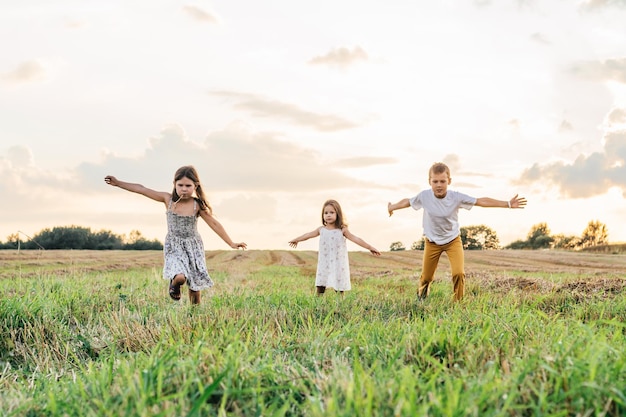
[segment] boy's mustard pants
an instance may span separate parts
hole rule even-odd
[[[420,298],[424,298],[429,294],[430,285],[434,278],[434,276],[441,254],[445,251],[450,261],[454,293],[454,300],[459,301],[463,298],[464,294],[465,275],[464,268],[464,255],[461,237],[457,236],[455,239],[441,246],[426,239],[424,249],[422,271],[420,278],[418,294]]]

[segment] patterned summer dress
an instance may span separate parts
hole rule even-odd
[[[346,240],[341,229],[327,229],[322,226],[319,230],[320,234],[317,271],[315,285],[329,288],[333,288],[338,291],[347,291],[351,289],[349,262]]]
[[[197,216],[193,215],[187,216],[174,213],[172,209],[172,200],[169,201],[167,213],[167,220],[168,232],[165,238],[164,251],[164,261],[163,278],[169,281],[177,274],[182,274],[186,277],[189,288],[194,291],[199,291],[213,286],[213,282],[210,277],[207,270],[205,254],[203,242],[197,230]],[[194,213],[197,209],[197,204],[194,199]]]

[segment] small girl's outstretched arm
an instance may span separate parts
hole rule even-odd
[[[233,242],[224,228],[218,220],[213,217],[209,211],[205,210],[201,210],[200,215],[210,228],[229,246],[234,249],[247,249],[247,244],[243,242]]]
[[[390,201],[388,204],[388,210],[389,216],[391,216],[395,210],[402,209],[410,207],[410,202],[408,198],[405,198],[394,204],[393,205]]]
[[[292,248],[296,248],[298,243],[299,242],[307,240],[311,238],[316,237],[320,235],[319,228],[312,231],[304,234],[290,241],[289,240],[289,244]]]
[[[514,197],[507,201],[501,200],[497,200],[492,198],[486,197],[477,198],[475,205],[481,207],[489,207],[512,208],[523,208],[526,206],[527,202],[526,198],[522,197],[518,197],[518,193]]]
[[[347,227],[344,227],[342,231],[344,236],[351,241],[368,250],[374,255],[376,256],[380,256],[380,252],[375,248],[366,242],[362,239],[355,235],[350,232]]]
[[[118,180],[116,177],[109,175],[104,178],[104,179],[107,184],[121,188],[125,190],[143,195],[156,201],[162,202],[166,204],[170,198],[170,194],[166,192],[161,192],[154,190],[148,188],[140,184],[126,182]]]

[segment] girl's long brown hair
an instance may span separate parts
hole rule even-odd
[[[329,199],[323,204],[321,216],[323,226],[327,225],[324,219],[324,210],[326,206],[332,206],[335,210],[337,215],[335,225],[337,228],[342,229],[348,226],[344,221],[344,218],[340,204],[334,199]]]
[[[200,207],[200,210],[205,210],[212,214],[212,209],[208,202],[201,185],[198,174],[194,166],[189,165],[180,167],[176,172],[174,176],[174,188],[172,194],[174,202],[180,198],[177,193],[175,183],[179,180],[186,177],[194,183],[196,187],[195,191],[196,195],[195,199],[198,203]]]

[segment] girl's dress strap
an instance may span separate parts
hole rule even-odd
[[[168,210],[171,210],[171,208],[173,200],[171,197],[168,204]]]

